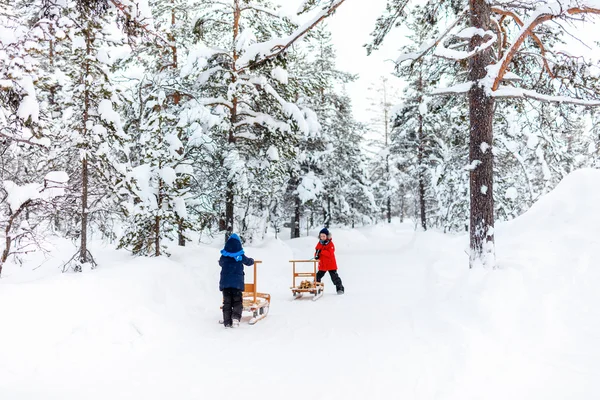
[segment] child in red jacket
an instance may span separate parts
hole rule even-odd
[[[314,258],[319,261],[318,272],[316,278],[317,282],[321,282],[322,279],[327,271],[329,271],[330,276],[336,288],[338,294],[343,294],[344,292],[342,281],[337,272],[337,265],[335,255],[335,247],[331,239],[331,235],[326,227],[319,232],[319,243],[317,244]]]

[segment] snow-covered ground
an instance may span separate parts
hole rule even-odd
[[[57,242],[52,258],[44,263],[36,257],[23,267],[9,266],[0,282],[0,399],[119,400],[243,398],[248,399],[520,399],[600,399],[600,283],[600,170],[580,170],[571,175],[522,217],[497,227],[498,270],[467,270],[467,236],[414,231],[412,225],[385,225],[353,230],[333,229],[341,275],[347,294],[338,297],[327,275],[325,296],[316,302],[306,299],[292,300],[290,259],[311,257],[315,237],[286,241],[272,239],[246,249],[248,255],[264,261],[259,267],[259,289],[273,296],[269,317],[253,326],[244,324],[238,329],[224,329],[219,323],[218,246],[200,245],[172,249],[172,258],[133,258],[126,253],[97,245],[93,251],[102,267],[79,274],[61,274],[56,266],[70,257],[75,249],[65,242]]]

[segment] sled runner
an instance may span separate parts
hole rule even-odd
[[[260,261],[255,261],[254,264],[253,283],[245,283],[243,294],[243,312],[252,312],[252,317],[249,321],[249,325],[253,325],[266,317],[268,313],[270,304],[270,294],[257,292],[257,264],[263,263]],[[219,320],[219,324],[223,324],[223,320]]]
[[[306,292],[313,295],[312,301],[319,299],[324,294],[324,283],[320,282],[316,282],[317,268],[318,260],[289,260],[293,267],[293,285],[291,288],[293,294],[295,298],[301,298]],[[297,272],[296,267],[296,263],[313,263],[313,272]],[[302,278],[313,278],[308,280],[303,280],[297,285],[297,280]]]

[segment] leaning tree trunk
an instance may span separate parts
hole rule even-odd
[[[469,78],[474,84],[468,94],[470,119],[470,164],[472,168],[470,174],[470,267],[480,265],[492,267],[495,263],[494,236],[493,229],[494,225],[493,178],[493,156],[492,152],[493,130],[493,111],[494,101],[492,97],[488,95],[480,83],[487,73],[486,68],[492,61],[492,48],[479,53],[470,60],[469,67]],[[490,6],[486,0],[470,0],[470,18],[472,27],[490,30]],[[483,43],[484,38],[476,34],[471,40],[469,48],[472,50]]]

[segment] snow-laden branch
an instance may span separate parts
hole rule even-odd
[[[152,19],[152,16],[150,8],[146,0],[139,0],[135,3],[130,0],[109,0],[111,4],[131,21],[135,23],[138,28],[144,31],[148,34],[158,39],[166,45],[170,47],[173,47],[173,42],[167,38],[165,38],[161,35],[153,28],[151,23]]]
[[[486,36],[490,38],[480,45],[469,51],[464,51],[447,48],[441,43],[434,52],[434,55],[443,58],[451,60],[459,61],[468,59],[486,50],[493,45],[497,41],[498,37],[493,31],[485,31],[479,28],[470,27],[464,30],[456,36],[462,39],[471,39],[471,37],[478,35],[485,38]]]
[[[250,3],[240,8],[240,11],[251,10],[266,14],[275,18],[288,18],[293,24],[297,25],[290,16],[286,15],[278,10],[271,9],[256,3]]]
[[[491,88],[492,92],[498,89],[505,73],[506,73],[513,58],[524,41],[527,37],[532,35],[535,28],[545,22],[555,19],[565,18],[571,15],[586,14],[600,14],[600,0],[583,0],[579,1],[573,0],[562,3],[557,3],[544,4],[537,8],[527,22],[523,24],[515,42],[511,46],[502,59],[496,64],[495,68],[489,68],[488,73],[487,81],[492,83]],[[568,8],[564,8],[565,5],[572,7]]]
[[[256,66],[264,63],[278,56],[284,52],[298,40],[300,39],[322,21],[333,14],[339,6],[345,2],[345,0],[334,0],[329,6],[325,8],[303,25],[298,28],[290,35],[286,37],[273,39],[266,42],[257,43],[250,45],[237,61],[239,66],[235,69],[239,72],[251,66]]]
[[[473,86],[473,82],[467,82],[463,83],[444,88],[438,88],[431,91],[431,95],[436,95],[459,94],[464,94],[468,92],[471,88]]]
[[[500,86],[499,88],[491,92],[491,95],[496,98],[529,98],[549,102],[553,102],[578,105],[583,106],[600,106],[600,101],[584,100],[566,96],[558,96],[541,94],[531,90],[519,88]]]
[[[396,64],[400,64],[405,61],[416,61],[423,57],[427,53],[433,48],[440,44],[445,37],[452,31],[467,14],[468,8],[464,9],[454,22],[448,26],[446,30],[434,40],[425,41],[421,47],[416,52],[406,53],[399,56],[396,60]]]
[[[229,109],[233,109],[233,103],[230,101],[221,97],[217,97],[213,98],[201,98],[197,99],[197,101],[200,105],[205,106],[213,106],[220,105],[225,107]]]
[[[254,124],[267,127],[273,130],[279,130],[283,132],[290,133],[290,127],[287,123],[277,120],[268,114],[259,112],[254,112],[250,110],[245,110],[249,116],[245,116],[238,122],[233,126],[236,128],[247,125],[254,125]],[[244,137],[248,139],[256,139],[256,135],[249,136],[242,133],[236,133],[236,137]]]
[[[316,132],[321,128],[317,121],[307,117],[306,113],[298,107],[295,103],[289,102],[280,96],[272,86],[268,84],[264,84],[263,89],[277,100],[280,104],[284,113],[290,118],[296,122],[300,131],[308,137],[312,133]]]

